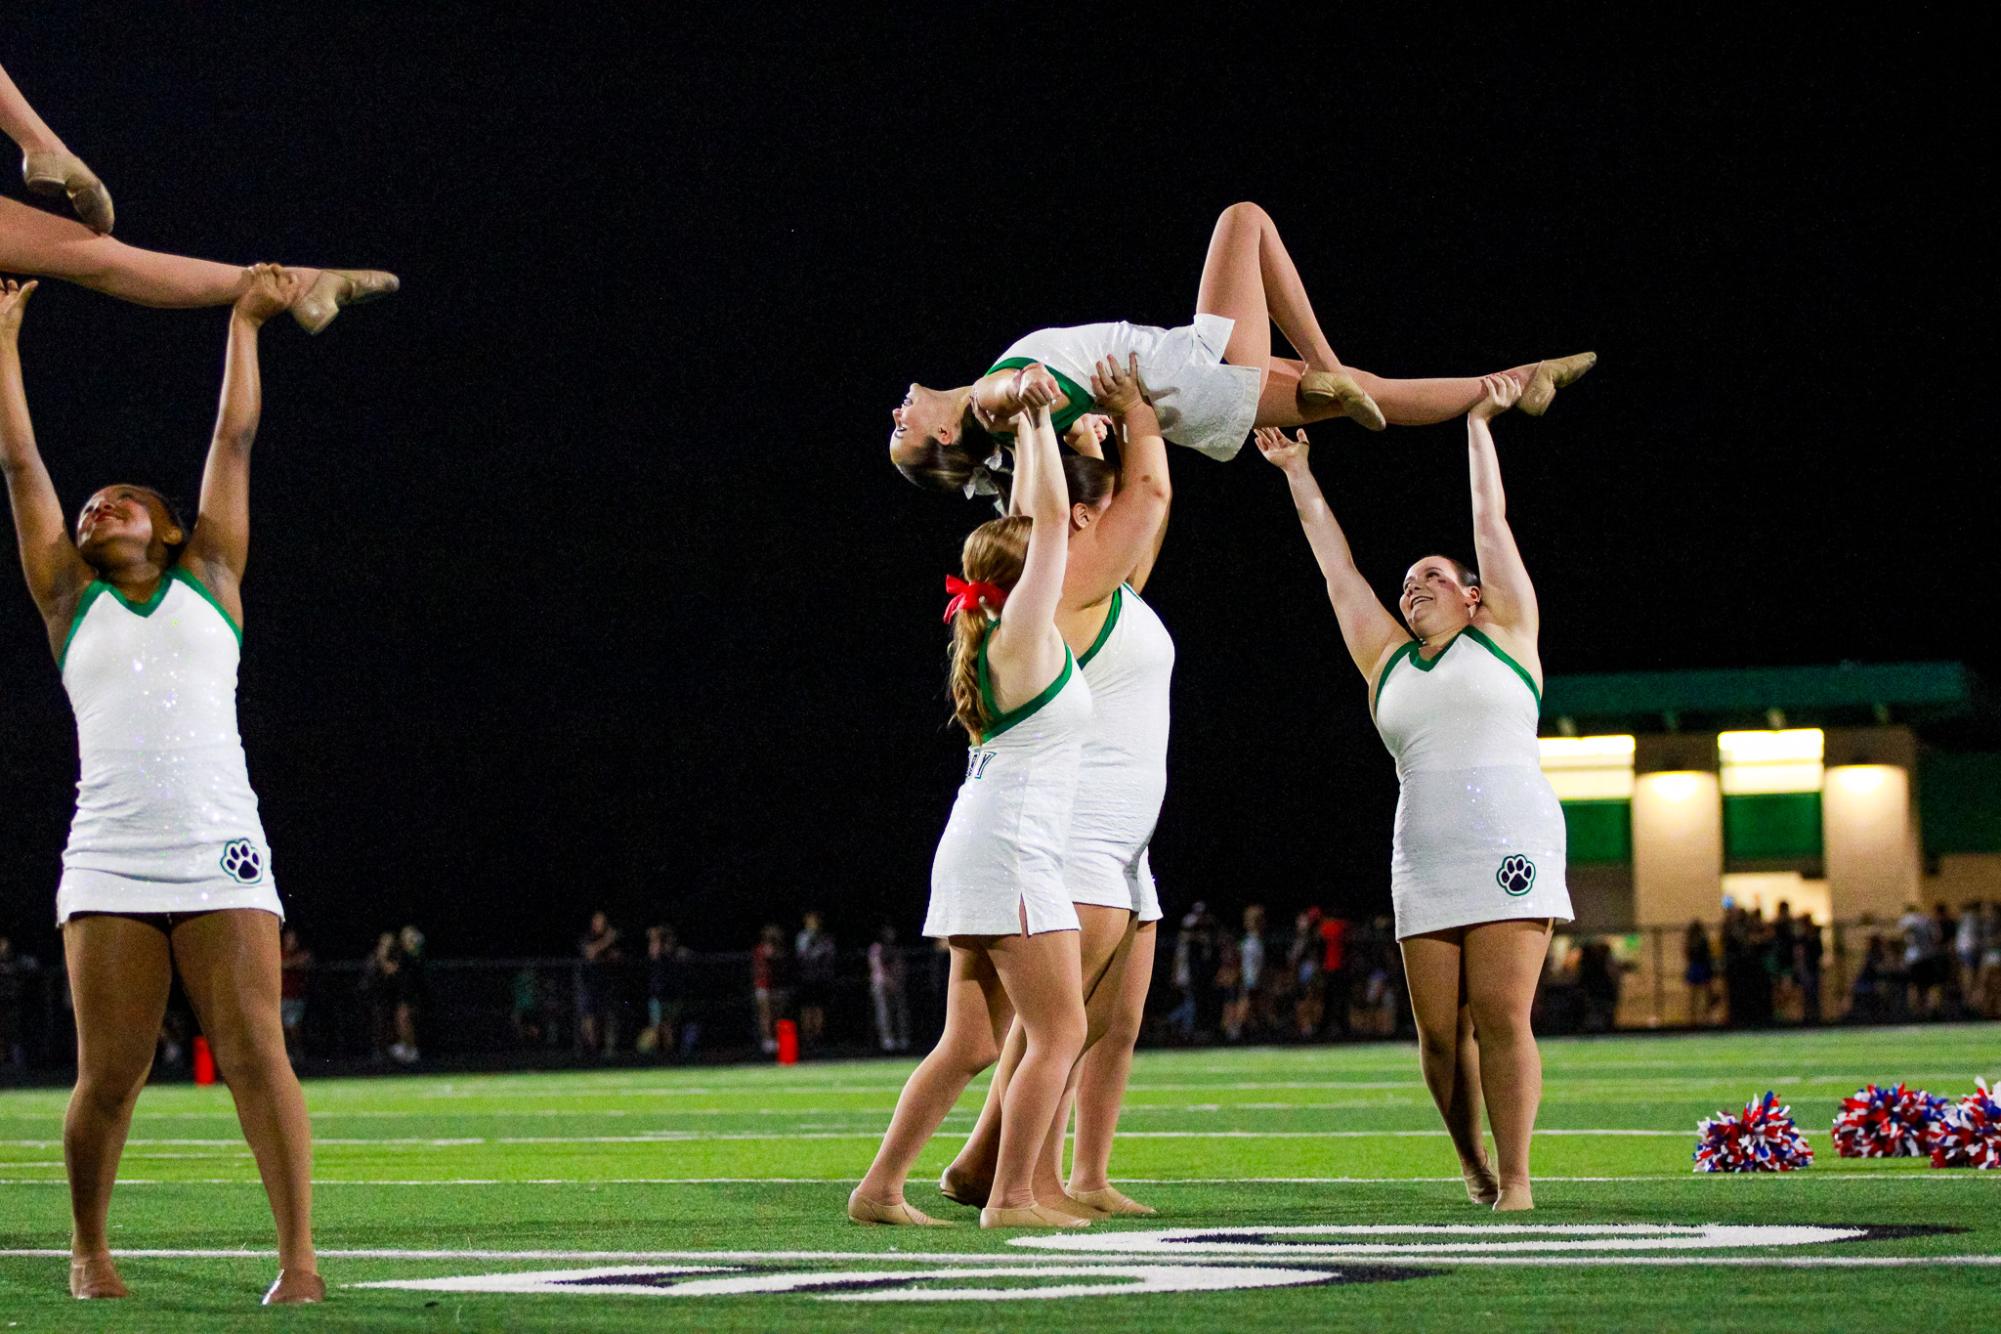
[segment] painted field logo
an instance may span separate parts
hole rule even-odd
[[[1496,874],[1497,883],[1509,896],[1520,897],[1527,894],[1533,886],[1536,875],[1535,863],[1526,857],[1518,854],[1512,854],[1504,858]]]
[[[808,1269],[793,1265],[734,1264],[719,1266],[676,1264],[624,1265],[362,1283],[355,1287],[430,1292],[691,1298],[791,1295],[849,1303],[1048,1300],[1099,1296],[1228,1291],[1398,1280],[1423,1272],[1374,1266],[1344,1268],[1161,1262],[1148,1259],[1127,1262],[1092,1260],[1064,1264],[1004,1255],[985,1257],[958,1255],[885,1257],[853,1269]]]
[[[235,839],[226,844],[223,849],[220,864],[225,873],[240,884],[256,884],[261,880],[263,871],[263,855],[255,843],[248,839]]]

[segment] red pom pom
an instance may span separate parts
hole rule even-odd
[[[1788,1106],[1778,1104],[1775,1092],[1768,1092],[1762,1099],[1749,1102],[1739,1116],[1721,1113],[1700,1123],[1698,1143],[1693,1156],[1696,1172],[1750,1172],[1798,1170],[1810,1165],[1814,1153],[1797,1127]]]
[[[1927,1141],[1933,1167],[1969,1167],[1979,1169],[2001,1169],[2001,1104],[1985,1080],[1978,1080],[1975,1093],[1968,1095],[1957,1104],[1946,1108],[1933,1125]]]

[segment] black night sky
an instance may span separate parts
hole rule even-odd
[[[1917,6],[1880,28],[1767,41],[1716,9],[1633,35],[1494,31],[1395,33],[1279,7],[1220,8],[1177,30],[1152,7],[905,7],[896,22],[777,7],[610,6],[320,6],[8,6],[0,62],[116,195],[122,240],[201,256],[392,267],[406,290],[308,340],[285,321],[266,332],[241,722],[283,893],[322,958],[361,953],[378,929],[419,922],[437,955],[564,953],[593,906],[630,926],[666,917],[698,948],[746,948],[757,924],[823,905],[838,936],[916,927],[963,754],[943,699],[942,578],[981,508],[916,492],[884,460],[888,413],[906,383],[962,384],[1029,328],[1107,319],[1185,323],[1215,213],[1244,197],[1272,211],[1343,359],[1383,374],[1468,373],[1595,347],[1601,366],[1543,419],[1498,423],[1514,523],[1541,597],[1548,672],[1957,658],[1995,674],[1980,626],[1991,620],[1992,360],[1994,111],[1977,41]],[[1171,914],[1193,900],[1384,909],[1394,781],[1278,476],[1251,452],[1224,466],[1177,449],[1173,526],[1148,595],[1178,639],[1171,787],[1152,858]],[[195,492],[220,375],[223,313],[149,311],[45,281],[22,340],[36,428],[67,507],[118,479]],[[76,776],[73,724],[33,608],[13,572],[0,587],[0,932],[53,957],[52,903]],[[1317,472],[1382,589],[1418,554],[1471,547],[1461,425],[1368,434],[1339,422],[1315,429]]]

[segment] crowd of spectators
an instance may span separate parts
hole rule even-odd
[[[1173,999],[1160,1024],[1165,1040],[1183,1043],[1313,1040],[1351,1036],[1391,1036],[1408,1029],[1402,966],[1390,918],[1354,923],[1311,907],[1296,915],[1290,935],[1270,932],[1265,905],[1247,906],[1236,931],[1227,930],[1203,903],[1197,902],[1181,920],[1173,938],[1167,973]]]
[[[906,949],[893,926],[881,925],[864,948],[843,951],[821,912],[806,912],[794,931],[768,922],[745,955],[696,955],[661,921],[643,929],[638,947],[602,909],[588,916],[569,963],[543,958],[508,966],[455,964],[435,1024],[457,1050],[492,1050],[497,1046],[598,1059],[694,1060],[708,1041],[724,1052],[752,1043],[769,1055],[790,1035],[801,1054],[869,1045],[887,1053],[911,1050],[914,1024],[933,1024],[949,971],[949,952],[937,941]],[[1864,920],[1837,932],[1790,906],[1728,906],[1719,926],[1693,921],[1683,930],[1649,940],[1560,933],[1554,938],[1538,1002],[1537,1026],[1545,1032],[1605,1032],[1619,1026],[1622,989],[1650,957],[1651,1020],[1753,1028],[1778,1023],[1893,1022],[2001,1016],[2001,900],[1925,911],[1913,903],[1894,923]],[[1148,1039],[1183,1045],[1405,1036],[1411,1032],[1401,957],[1389,917],[1353,922],[1309,906],[1275,929],[1263,904],[1250,904],[1230,926],[1198,901],[1179,919],[1158,955]],[[385,1064],[417,1066],[433,998],[424,933],[413,925],[382,933],[363,962],[324,964],[289,924],[282,933],[281,1014],[288,1055],[299,1065],[315,1041],[345,1060],[365,1053]],[[0,1069],[52,1057],[28,1010],[63,1004],[60,969],[49,974],[0,935]],[[166,1071],[186,1066],[194,1024],[183,1003],[169,1004],[156,1061]],[[1676,943],[1685,1010],[1674,1004]],[[477,1016],[491,1013],[500,1030],[489,1036]]]
[[[1858,1022],[1872,1022],[1974,1017],[2001,1018],[2001,900],[1965,905],[1956,916],[1945,903],[1938,903],[1930,914],[1911,903],[1893,927],[1877,930],[1865,920],[1866,951],[1850,988],[1848,1017]]]

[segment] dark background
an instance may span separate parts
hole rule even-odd
[[[1993,365],[1992,92],[1973,37],[1916,6],[1871,29],[1766,39],[1716,10],[1632,34],[1567,32],[1546,16],[1399,32],[1257,6],[1166,29],[1159,9],[1012,6],[883,20],[751,6],[677,10],[672,31],[646,6],[357,8],[8,5],[0,58],[49,122],[112,186],[126,242],[210,257],[392,267],[406,289],[308,341],[286,320],[268,329],[241,703],[245,739],[288,908],[324,958],[363,951],[377,930],[416,921],[441,955],[565,952],[593,906],[631,927],[665,916],[698,948],[745,948],[758,924],[819,904],[850,941],[887,919],[913,933],[964,754],[943,700],[942,580],[981,508],[916,492],[884,462],[888,412],[907,382],[962,384],[1029,328],[1106,319],[1185,323],[1215,213],[1243,197],[1272,210],[1343,359],[1383,374],[1471,373],[1595,347],[1601,367],[1543,419],[1499,423],[1513,519],[1542,600],[1548,672],[1960,657],[1990,671]],[[1278,477],[1251,453],[1225,466],[1177,450],[1174,524],[1149,596],[1178,638],[1171,787],[1153,859],[1167,901],[1384,910],[1394,781]],[[23,349],[38,435],[67,507],[117,479],[194,494],[219,380],[224,314],[150,311],[46,281],[29,314]],[[37,616],[19,587],[0,599],[0,931],[52,957],[51,904],[75,781],[74,731]],[[1344,423],[1315,428],[1317,470],[1382,590],[1419,554],[1471,548],[1460,425],[1367,434]]]

